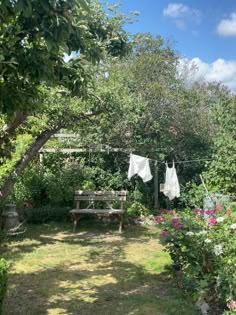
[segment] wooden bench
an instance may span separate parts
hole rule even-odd
[[[76,204],[76,209],[73,209],[69,212],[72,214],[74,225],[74,232],[80,219],[83,214],[103,214],[114,215],[118,217],[119,221],[119,232],[122,232],[123,217],[124,209],[124,203],[126,200],[127,195],[127,191],[76,191],[74,197]],[[112,203],[119,202],[121,207],[118,209],[114,209]],[[96,208],[98,202],[104,204],[105,208]],[[87,204],[85,208],[80,208],[81,202],[85,202]]]

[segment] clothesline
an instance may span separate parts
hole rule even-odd
[[[186,163],[198,162],[205,161],[211,161],[216,159],[196,159],[194,160],[190,160],[178,161],[174,161],[175,164]],[[148,158],[151,162],[152,161],[162,164],[164,164],[167,162],[163,161],[159,161],[154,159]]]

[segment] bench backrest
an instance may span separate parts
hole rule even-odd
[[[127,191],[85,191],[79,190],[81,191],[75,191],[74,200],[77,201],[126,201],[127,193]]]

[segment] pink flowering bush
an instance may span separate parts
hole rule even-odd
[[[218,206],[213,210],[207,209],[208,210],[199,209],[187,210],[179,212],[171,211],[162,211],[161,215],[155,217],[155,221],[161,229],[161,240],[173,261],[175,269],[179,270],[182,276],[183,284],[186,289],[191,292],[196,300],[201,298],[211,303],[215,302],[223,305],[228,311],[230,315],[236,312],[236,222],[236,215],[229,209],[225,210]]]

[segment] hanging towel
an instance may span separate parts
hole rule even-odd
[[[143,182],[151,181],[152,177],[149,164],[149,160],[146,158],[137,155],[131,154],[130,157],[130,161],[128,173],[128,179],[129,179],[136,174],[138,174],[143,180]]]
[[[165,184],[168,188],[164,193],[170,200],[174,200],[173,199],[180,196],[180,188],[178,179],[176,171],[174,162],[173,161],[173,166],[170,168],[169,169],[167,162],[166,165],[166,173]]]

